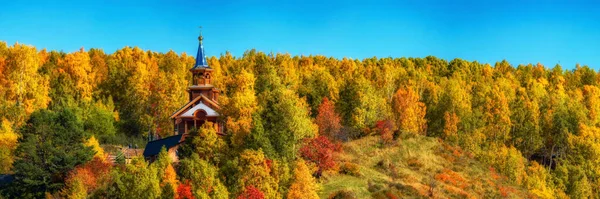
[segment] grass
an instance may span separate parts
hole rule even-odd
[[[377,198],[388,198],[383,194],[376,194],[380,192],[392,192],[400,198],[519,198],[523,198],[528,196],[522,188],[509,183],[486,166],[476,160],[472,156],[456,147],[452,147],[434,138],[419,136],[403,136],[390,145],[383,145],[380,137],[371,136],[343,144],[343,152],[336,154],[337,163],[348,162],[358,164],[362,175],[358,177],[334,172],[326,172],[320,180],[322,188],[319,193],[320,198],[326,198],[333,193],[340,190],[350,190],[359,198],[370,198],[377,195]]]

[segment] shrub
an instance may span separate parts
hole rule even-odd
[[[417,169],[422,167],[423,165],[424,164],[420,162],[418,158],[414,157],[407,159],[407,165],[412,168],[417,168]]]
[[[391,144],[394,138],[394,131],[393,133],[394,128],[394,124],[392,121],[388,120],[381,120],[376,123],[376,129],[377,131],[380,135],[382,139],[384,144]]]
[[[362,176],[360,169],[360,166],[354,163],[348,162],[344,162],[340,167],[340,172],[344,174],[355,176],[359,177]]]
[[[348,190],[340,190],[331,194],[328,198],[329,199],[356,199],[356,197],[354,193],[352,191]]]
[[[388,171],[390,168],[392,163],[391,162],[389,159],[390,158],[385,157],[377,163],[376,166],[381,169],[385,171]]]

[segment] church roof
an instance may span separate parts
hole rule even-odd
[[[188,109],[189,108],[196,103],[196,102],[201,101],[200,103],[209,108],[213,111],[215,111],[216,115],[218,115],[215,110],[220,108],[216,102],[212,100],[201,94],[194,99],[183,106],[170,116],[172,117],[170,118],[175,118],[179,116],[183,113],[181,112],[186,113]],[[207,117],[208,116],[210,115],[209,110],[204,109],[208,113]],[[195,109],[196,106],[191,107]]]
[[[149,157],[153,156],[158,155],[163,146],[167,149],[167,150],[180,144],[183,134],[179,134],[179,135],[172,136],[162,139],[152,141],[147,143],[147,144],[143,153],[144,157]]]
[[[196,69],[209,68],[204,51],[203,42],[203,36],[201,35],[198,37],[199,41],[199,45],[196,58],[196,62],[193,68],[194,69]]]

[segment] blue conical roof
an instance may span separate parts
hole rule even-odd
[[[194,68],[209,68],[208,63],[207,63],[204,51],[203,42],[202,43],[203,38],[201,34],[198,38],[199,40],[199,45],[196,58],[196,62]]]

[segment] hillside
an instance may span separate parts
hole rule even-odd
[[[498,175],[495,171],[476,160],[469,153],[465,153],[461,149],[452,147],[435,138],[419,136],[398,139],[396,143],[384,146],[379,137],[371,136],[343,144],[343,152],[336,155],[339,162],[350,162],[360,165],[360,175],[326,173],[321,180],[322,188],[318,195],[322,198],[326,198],[338,191],[343,190],[351,192],[358,198],[391,198],[390,194],[403,198],[426,198],[430,196],[434,198],[524,198],[528,196],[525,189],[508,182],[505,177]]]

